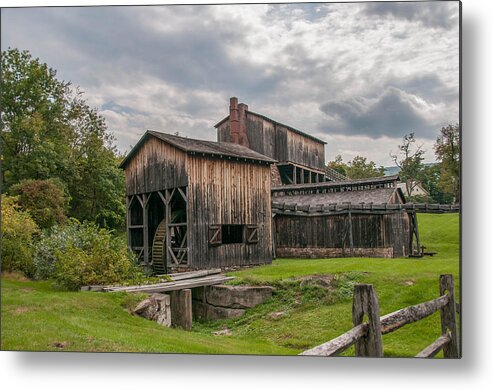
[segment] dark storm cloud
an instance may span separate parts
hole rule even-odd
[[[445,119],[455,121],[458,114],[458,51],[457,4],[435,6],[427,3],[391,4],[328,3],[324,4],[282,4],[247,6],[192,6],[102,7],[9,9],[2,11],[2,45],[26,49],[57,70],[59,77],[81,86],[91,104],[100,108],[111,130],[115,132],[120,151],[135,143],[146,128],[172,132],[198,138],[215,139],[214,124],[228,114],[228,97],[237,96],[253,110],[331,141],[329,153],[363,154],[382,162],[389,154],[371,147],[371,143],[381,145],[382,136],[400,138],[405,132],[414,131],[429,139],[435,136],[436,125]]]
[[[428,27],[448,29],[458,25],[458,21],[456,11],[457,2],[439,1],[433,1],[429,2],[373,2],[366,4],[364,12],[370,15],[382,17],[382,16],[414,22],[419,22]]]
[[[339,123],[338,127],[333,128],[334,132],[349,135],[366,135],[375,138],[382,136],[391,136],[398,137],[410,132],[415,132],[417,136],[425,137],[429,134],[430,126],[420,112],[419,108],[413,98],[397,88],[390,87],[382,94],[376,98],[370,99],[360,97],[350,99],[346,101],[327,102],[320,107],[321,110]]]
[[[241,45],[244,34],[238,22],[216,24],[210,7],[200,6],[188,7],[174,7],[169,24],[175,28],[161,30],[149,27],[155,22],[160,23],[165,15],[152,13],[150,9],[139,7],[115,7],[47,9],[28,9],[18,13],[6,12],[5,21],[10,24],[5,41],[23,39],[18,37],[13,39],[12,34],[24,36],[30,44],[26,49],[35,51],[47,46],[51,46],[51,42],[46,42],[44,34],[33,34],[33,30],[23,31],[21,26],[30,25],[39,25],[39,20],[43,20],[42,28],[50,30],[52,39],[58,36],[64,39],[61,43],[60,54],[65,50],[83,53],[88,66],[92,66],[95,72],[85,72],[89,83],[101,83],[105,77],[118,78],[120,71],[131,69],[143,74],[155,76],[177,86],[199,88],[211,84],[218,88],[236,88],[252,93],[261,93],[276,86],[280,79],[274,75],[266,75],[263,68],[256,67],[248,63],[240,63],[229,57],[230,45]],[[112,63],[112,72],[97,72],[99,66],[106,66]],[[146,24],[138,17],[143,11],[149,19]],[[156,7],[167,10],[171,7]],[[78,66],[72,62],[71,67]]]

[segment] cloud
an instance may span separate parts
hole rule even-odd
[[[427,2],[372,2],[366,4],[365,12],[370,15],[381,17],[388,17],[401,20],[420,23],[427,27],[436,28],[449,29],[458,25],[458,2],[433,1]]]
[[[430,128],[436,124],[429,120],[438,109],[440,108],[416,96],[393,87],[389,87],[380,95],[374,98],[356,97],[342,101],[334,101],[323,104],[320,108],[329,118],[332,123],[331,130],[336,133],[350,135],[366,135],[374,138],[386,135],[396,137],[412,132],[424,137],[431,135]]]
[[[451,5],[430,8],[422,3],[406,3],[404,8],[386,8],[375,3],[308,3],[300,4],[215,5],[209,6],[87,7],[2,9],[2,47],[11,46],[26,49],[58,71],[58,76],[81,86],[89,103],[100,108],[122,151],[129,149],[146,129],[176,132],[195,138],[215,139],[214,124],[228,114],[228,97],[237,96],[253,110],[322,138],[338,137],[336,143],[346,150],[355,136],[371,139],[401,137],[400,131],[415,130],[430,140],[435,136],[438,124],[458,121],[458,87],[459,83],[458,34],[457,6]],[[338,153],[328,146],[328,158]],[[369,147],[368,157],[377,152]]]

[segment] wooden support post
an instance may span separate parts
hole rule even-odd
[[[165,253],[164,259],[166,263],[166,267],[172,264],[171,257],[169,254],[169,248],[171,248],[171,232],[169,226],[171,222],[171,196],[170,191],[166,189],[165,192],[165,209],[166,231],[166,238],[164,251]]]
[[[131,205],[133,197],[128,197],[127,195],[126,200],[126,225],[127,241],[127,245],[130,251],[132,249],[131,232],[130,228],[131,222]]]
[[[356,342],[355,347],[355,354],[359,357],[383,357],[383,349],[380,318],[379,303],[374,287],[366,284],[360,284],[355,286],[354,290],[352,314],[353,318],[353,325],[357,326],[363,323],[365,314],[368,318],[368,331],[365,337]]]
[[[143,251],[144,259],[144,264],[149,264],[149,237],[148,232],[149,234],[148,207],[148,203],[149,195],[143,193],[142,198],[143,196],[143,201],[142,205],[143,209],[143,243],[144,253]]]
[[[460,358],[460,348],[458,340],[458,336],[456,316],[456,306],[453,275],[448,274],[446,275],[440,275],[440,295],[444,295],[446,293],[449,299],[447,305],[446,305],[440,309],[442,335],[449,333],[450,335],[450,341],[443,347],[443,354],[445,358]]]
[[[350,256],[353,257],[354,253],[353,235],[352,222],[351,204],[349,204],[348,207],[349,228],[349,233],[350,251]]]
[[[191,330],[192,326],[192,289],[182,289],[184,290],[171,291],[171,325],[174,327],[179,327],[187,331]]]
[[[295,166],[293,166],[293,184],[299,184],[297,180],[297,167]]]

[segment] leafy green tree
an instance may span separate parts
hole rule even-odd
[[[2,271],[11,272],[16,271],[21,272],[28,277],[32,277],[35,271],[35,267],[33,261],[33,255],[34,251],[33,240],[34,236],[39,233],[39,229],[29,213],[20,209],[16,197],[6,196],[2,195],[1,204],[1,213],[2,217],[1,232],[1,259]]]
[[[446,193],[440,188],[439,184],[441,173],[439,164],[432,164],[430,165],[425,165],[423,169],[422,175],[422,179],[421,183],[428,192],[431,199],[426,201],[430,203],[435,203],[446,204],[451,203],[453,199],[452,195]]]
[[[327,165],[330,168],[338,172],[343,175],[346,175],[348,166],[346,163],[344,163],[341,155],[337,155],[333,161],[329,161]]]
[[[377,167],[376,163],[372,161],[367,162],[367,158],[358,155],[354,157],[352,161],[348,161],[348,163],[344,163],[341,156],[337,155],[333,161],[331,161],[327,164],[329,168],[331,168],[340,173],[352,179],[379,177],[384,175],[385,169],[383,166]]]
[[[10,188],[10,194],[18,196],[18,200],[19,206],[30,214],[39,227],[43,229],[52,227],[52,225],[65,223],[69,200],[65,192],[63,183],[58,179],[36,180],[28,179],[14,185]]]
[[[437,186],[445,193],[452,197],[453,202],[460,202],[460,155],[461,151],[460,146],[460,126],[456,124],[454,125],[449,125],[442,128],[434,146],[435,154],[440,166],[440,179]]]
[[[395,164],[395,165],[399,167],[400,171],[399,175],[402,181],[406,183],[406,195],[410,197],[416,185],[421,182],[424,166],[423,162],[424,158],[423,156],[425,152],[422,148],[422,145],[416,147],[416,140],[413,132],[403,137],[403,143],[398,146],[399,151],[395,154],[391,154],[391,157]]]
[[[74,137],[73,130],[67,125],[66,116],[69,94],[69,83],[59,81],[55,78],[56,72],[45,64],[40,63],[38,59],[33,59],[28,52],[15,49],[10,49],[3,52],[1,62],[2,66],[0,104],[2,111],[2,121],[4,126],[1,136],[4,161],[2,165],[4,184],[5,189],[24,179],[45,179],[56,176],[62,176],[68,172],[71,153],[70,145]]]
[[[353,160],[348,163],[348,167],[346,171],[349,178],[354,179],[366,178],[379,177],[384,176],[385,172],[385,168],[383,166],[377,167],[376,163],[372,161],[367,162],[367,158],[358,155],[353,158]]]
[[[123,225],[125,212],[124,203],[124,174],[117,166],[119,158],[114,147],[114,139],[108,131],[103,117],[86,103],[80,90],[72,87],[70,83],[57,80],[55,71],[31,56],[28,52],[10,48],[2,53],[2,71],[0,100],[4,129],[2,133],[3,161],[2,169],[4,184],[3,188],[7,190],[13,185],[27,179],[40,180],[59,178],[68,189],[71,200],[68,215],[81,220],[95,221],[100,225],[118,229]]]

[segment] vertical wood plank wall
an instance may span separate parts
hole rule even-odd
[[[194,156],[188,156],[187,168],[189,175],[188,220],[189,232],[189,244],[193,267],[202,268],[270,263],[272,259],[272,220],[270,194],[271,184],[271,173],[269,165],[265,165],[237,162],[230,160],[211,159]],[[258,225],[259,242],[254,244],[231,244],[215,246],[209,246],[208,242],[209,234],[209,226],[217,224],[249,224]]]
[[[336,249],[345,248],[345,255],[349,257],[349,236],[346,232],[347,226],[346,215],[320,216],[305,217],[277,215],[275,219],[275,234],[276,250],[279,256],[286,256],[303,257],[310,256],[310,247],[314,255],[325,253],[329,258],[331,253],[335,256],[341,256],[341,251]],[[409,242],[411,231],[410,218],[406,212],[384,215],[352,214],[352,220],[353,242],[354,248],[358,248],[357,256],[381,257],[384,252],[373,250],[380,248],[391,248],[391,257],[400,257],[409,255]],[[321,248],[334,249],[325,251],[317,250]]]
[[[177,187],[183,187],[187,185],[186,160],[187,156],[186,153],[151,136],[141,147],[133,158],[129,162],[125,169],[126,183],[126,195],[141,194]]]
[[[293,131],[283,125],[271,122],[250,112],[247,112],[247,132],[250,148],[264,155],[279,161],[288,161],[313,168],[324,169],[325,163],[324,144],[321,143]],[[225,120],[217,129],[219,142],[231,142],[229,130],[229,120]]]

